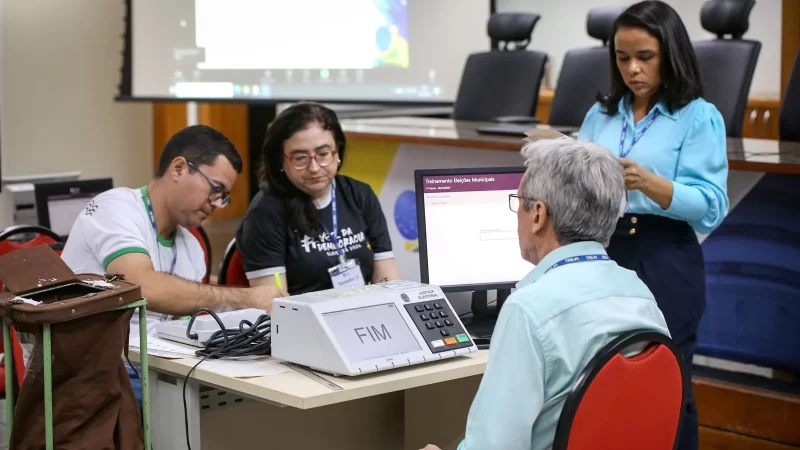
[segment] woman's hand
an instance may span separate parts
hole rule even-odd
[[[441,450],[440,448],[434,445],[430,444],[428,445],[422,449],[420,450]]]
[[[625,187],[629,190],[643,190],[646,186],[648,182],[654,175],[653,173],[641,167],[639,164],[632,160],[624,158],[620,158],[619,160],[624,170]]]
[[[656,203],[663,209],[668,209],[671,204],[673,193],[673,188],[672,181],[648,171],[632,160],[624,158],[619,159],[624,171],[625,187],[629,190],[639,190]]]

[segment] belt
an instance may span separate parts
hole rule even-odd
[[[686,240],[687,242],[696,241],[696,235],[690,225],[686,222],[650,214],[640,214],[630,213],[625,215],[618,220],[613,237],[622,238],[651,239],[666,240]]]

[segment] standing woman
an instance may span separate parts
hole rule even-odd
[[[337,173],[345,159],[346,145],[345,136],[334,112],[318,103],[301,103],[284,110],[268,128],[261,156],[262,165],[261,190],[254,198],[236,234],[236,247],[242,256],[245,272],[251,286],[277,283],[275,278],[281,278],[288,293],[292,295],[344,286],[351,286],[399,278],[386,221],[377,196],[368,184]]]
[[[652,292],[664,315],[673,339],[681,349],[689,369],[696,344],[697,328],[705,308],[705,279],[703,254],[695,232],[708,234],[721,224],[728,211],[729,201],[726,190],[728,170],[724,121],[716,107],[704,100],[700,73],[690,38],[679,16],[673,8],[661,1],[643,1],[628,8],[616,20],[610,46],[612,85],[609,95],[601,96],[587,114],[580,130],[579,139],[597,142],[617,153],[624,169],[627,192],[626,214],[620,220],[608,249],[608,255],[621,266],[636,271]],[[679,443],[679,450],[698,449],[698,429],[696,408],[691,390],[687,400]]]

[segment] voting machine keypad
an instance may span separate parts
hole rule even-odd
[[[454,313],[447,302],[442,299],[433,299],[433,300],[404,305],[420,333],[427,343],[432,353],[452,350],[465,347],[469,347],[473,344],[467,333],[458,321]]]

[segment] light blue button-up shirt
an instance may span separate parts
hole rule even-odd
[[[566,397],[573,387],[581,371],[600,349],[624,332],[639,329],[647,329],[669,335],[666,323],[651,293],[634,272],[622,268],[612,261],[579,262],[548,269],[563,259],[577,256],[605,254],[603,246],[596,242],[580,242],[561,247],[548,254],[517,286],[517,290],[507,299],[500,313],[492,339],[488,364],[477,393],[469,412],[465,437],[458,450],[515,450],[546,449],[551,447],[557,423]]]
[[[697,232],[708,234],[721,224],[728,211],[729,203],[727,192],[728,166],[726,144],[726,132],[723,118],[715,106],[702,99],[697,99],[680,109],[670,112],[664,103],[657,103],[647,116],[634,125],[631,105],[623,98],[615,115],[605,115],[603,106],[598,103],[593,106],[586,115],[577,139],[599,143],[620,157],[620,140],[624,121],[628,126],[624,147],[627,152],[634,138],[639,135],[654,110],[658,109],[659,115],[626,156],[644,168],[673,182],[673,197],[669,208],[665,210],[640,191],[629,191],[629,212],[640,214],[653,214],[688,222]]]

